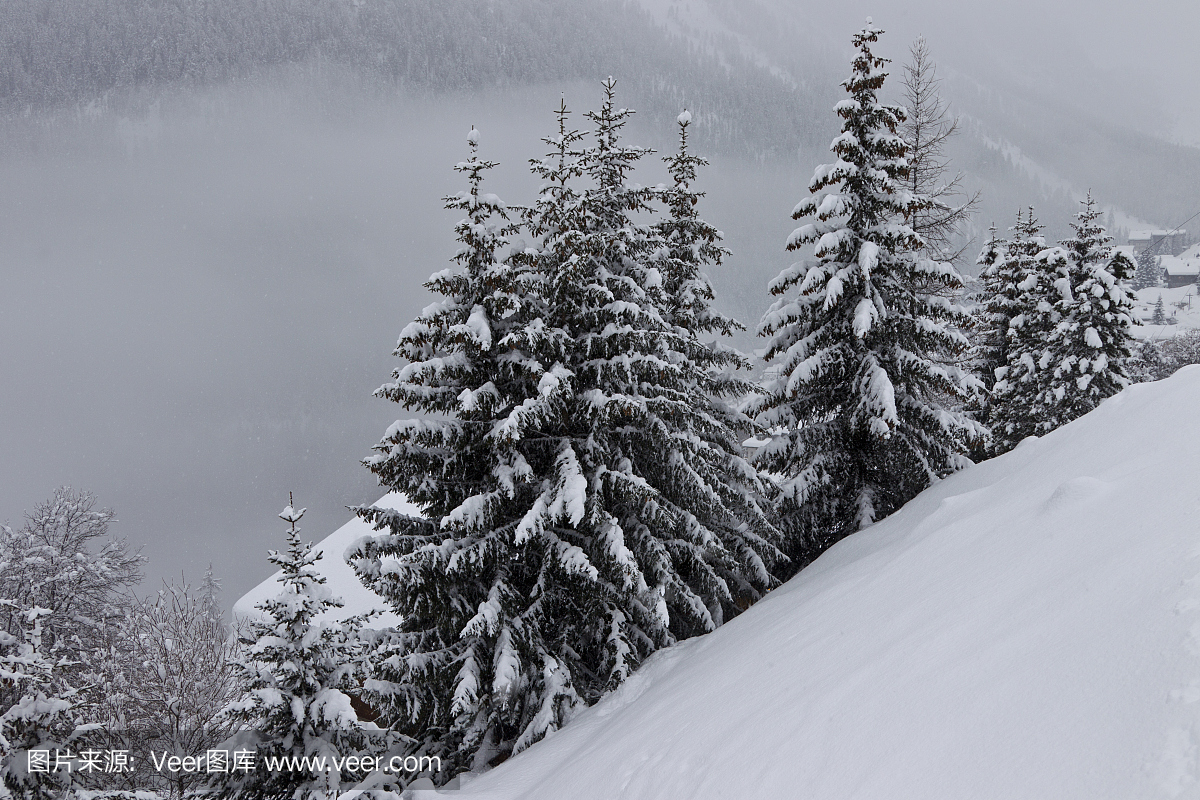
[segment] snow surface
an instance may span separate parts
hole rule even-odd
[[[1200,297],[1197,297],[1197,287],[1195,283],[1171,289],[1163,287],[1150,287],[1135,292],[1134,314],[1144,323],[1131,329],[1134,337],[1140,340],[1160,340],[1170,338],[1183,331],[1200,329]],[[1175,317],[1176,323],[1167,325],[1152,325],[1154,308],[1160,295],[1164,303],[1164,315],[1168,318]]]
[[[452,793],[457,797],[594,800],[761,799],[1080,798],[1199,797],[1196,742],[1200,732],[1200,438],[1200,366],[1192,366],[1161,382],[1136,385],[1064,428],[942,481],[886,520],[841,542],[786,585],[716,632],[657,654],[615,693],[547,739]]]
[[[399,618],[389,610],[387,604],[380,596],[363,586],[343,556],[347,548],[361,537],[376,533],[369,524],[356,517],[316,544],[315,551],[323,555],[315,564],[317,571],[327,579],[326,586],[334,597],[341,598],[344,608],[327,610],[316,618],[323,622],[330,622],[374,610],[385,612],[371,619],[367,627],[376,628],[398,624]],[[233,606],[234,617],[245,618],[260,615],[255,607],[258,603],[276,596],[280,592],[282,571],[277,572],[242,596]],[[420,517],[421,511],[400,493],[389,493],[376,502],[377,506],[399,510]],[[284,543],[281,535],[278,549],[282,549]]]

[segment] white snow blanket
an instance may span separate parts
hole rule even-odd
[[[423,797],[619,800],[786,799],[975,800],[1199,797],[1197,745],[1200,729],[1200,365],[1159,383],[1135,386],[1063,429],[940,482],[890,518],[845,540],[745,614],[713,633],[656,655],[618,691],[539,744],[453,792],[413,792]]]

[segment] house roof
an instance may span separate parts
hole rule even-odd
[[[1166,274],[1178,276],[1183,275],[1195,276],[1200,275],[1200,259],[1180,257],[1165,255],[1161,257],[1161,266]]]
[[[1176,230],[1147,230],[1131,231],[1128,236],[1129,242],[1138,241],[1149,241],[1155,237],[1164,237],[1178,235],[1185,235],[1186,231],[1182,229]]]

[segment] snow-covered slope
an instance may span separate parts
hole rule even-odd
[[[890,800],[1053,798],[1057,800],[1199,796],[1196,743],[1200,732],[1200,479],[1199,365],[1159,383],[1136,385],[1065,428],[939,483],[887,520],[840,543],[788,584],[719,631],[658,654],[615,693],[562,730],[454,793],[458,797],[599,800],[886,798]]]
[[[374,533],[374,528],[356,516],[318,543],[314,549],[323,555],[316,565],[334,596],[341,598],[345,607],[327,612],[320,618],[330,621],[375,610],[384,611],[369,623],[370,628],[396,624],[400,619],[387,610],[387,605],[382,598],[364,586],[344,559],[345,550],[362,536]],[[278,572],[256,586],[240,598],[233,606],[234,617],[247,617],[256,614],[257,604],[278,594],[282,572]],[[422,512],[400,493],[389,493],[374,504],[379,507],[395,509],[417,516]]]

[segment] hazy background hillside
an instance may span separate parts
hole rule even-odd
[[[483,154],[501,162],[489,185],[512,205],[529,201],[536,189],[525,163],[540,152],[560,93],[580,113],[599,103],[598,79],[614,74],[622,102],[640,110],[627,141],[670,151],[673,119],[684,105],[694,113],[695,147],[714,162],[700,179],[710,194],[702,213],[725,231],[734,256],[715,278],[719,304],[752,326],[767,303],[763,286],[791,258],[782,249],[791,211],[839,125],[830,110],[848,68],[849,39],[869,12],[887,32],[880,47],[898,74],[913,36],[926,34],[964,131],[953,146],[956,165],[983,194],[975,230],[1008,226],[1019,206],[1035,203],[1052,239],[1064,236],[1078,196],[1089,187],[1121,226],[1178,224],[1200,208],[1200,149],[1188,145],[1196,116],[1173,78],[1192,66],[1173,25],[1104,7],[1090,21],[1029,6],[1026,29],[946,3],[813,6],[804,3],[683,0],[618,2],[326,0],[29,0],[0,4],[0,375],[0,520],[13,520],[62,482],[93,490],[119,513],[118,532],[146,545],[150,575],[199,575],[210,561],[227,582],[229,602],[269,571],[259,554],[280,542],[275,514],[291,489],[308,508],[307,533],[318,539],[346,519],[344,505],[372,501],[380,492],[358,461],[401,410],[369,396],[393,369],[390,348],[400,330],[428,300],[418,284],[451,256],[455,215],[442,211],[440,197],[462,188],[450,167],[464,156],[469,126],[483,130]],[[667,177],[655,155],[637,175],[644,184]]]

